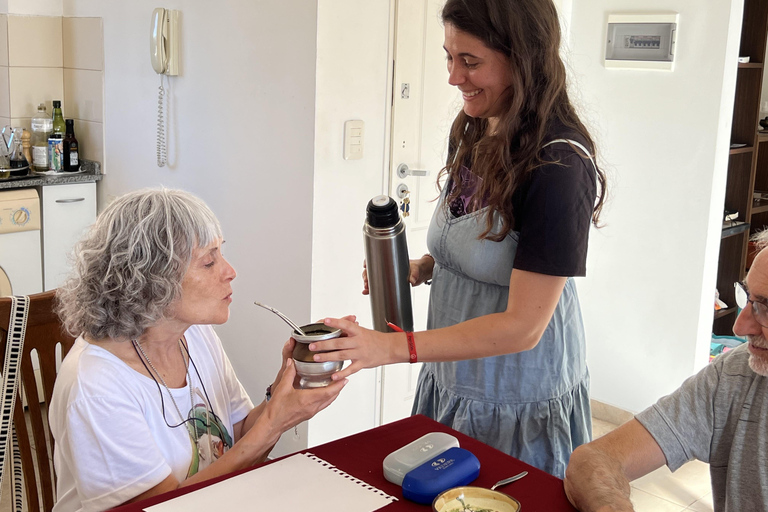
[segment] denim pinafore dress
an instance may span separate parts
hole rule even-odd
[[[539,343],[530,351],[499,356],[453,362],[425,363],[420,372],[412,413],[425,415],[558,477],[563,478],[570,455],[576,447],[591,440],[591,416],[584,330],[574,279],[568,278],[553,315]],[[455,218],[446,202],[444,193],[431,221],[427,237],[428,248],[435,261],[430,296],[427,327],[433,329],[451,326],[470,319],[507,310],[509,283],[520,233],[512,231],[500,242],[477,238],[485,229],[487,215],[494,215],[496,229],[500,228],[500,217],[486,208]]]

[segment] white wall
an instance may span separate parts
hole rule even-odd
[[[105,64],[105,141],[108,173],[98,188],[102,205],[111,197],[141,187],[162,185],[187,189],[205,199],[220,219],[226,236],[225,254],[237,270],[230,321],[217,329],[246,389],[257,403],[263,399],[265,387],[272,382],[280,363],[280,350],[290,332],[279,319],[251,304],[256,300],[272,305],[298,321],[310,320],[312,234],[316,33],[317,16],[315,0],[221,0],[214,4],[168,0],[162,6],[181,10],[181,76],[170,79],[170,110],[169,167],[156,167],[155,143],[158,79],[149,62],[149,19],[158,2],[143,0],[127,2],[88,0],[67,0],[64,16],[103,16]],[[306,425],[302,437],[287,449],[306,447]]]
[[[706,363],[713,312],[713,304],[738,49],[742,0],[711,0],[703,10],[699,0],[574,0],[571,30],[571,61],[576,94],[597,141],[603,167],[608,172],[610,201],[603,216],[604,227],[591,233],[587,277],[578,283],[586,326],[593,398],[636,412],[677,387],[684,379]],[[641,7],[642,12],[674,11],[680,13],[675,72],[607,70],[602,63],[608,13],[636,11]]]

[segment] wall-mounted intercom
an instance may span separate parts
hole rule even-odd
[[[675,58],[678,29],[678,13],[661,13],[657,14],[610,14],[608,18],[608,24],[605,59],[605,67],[610,68],[623,68],[673,70]]]
[[[164,115],[165,95],[165,89],[163,85],[163,76],[179,76],[179,11],[159,8],[153,10],[151,21],[150,36],[150,55],[152,68],[160,77],[160,85],[158,89],[157,147],[157,167],[164,167],[167,162],[166,129],[166,123]]]
[[[179,43],[179,33],[178,29],[179,11],[158,8],[153,11],[150,35],[150,53],[152,66],[156,73],[174,76],[178,75]]]

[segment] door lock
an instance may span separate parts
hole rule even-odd
[[[403,163],[398,166],[397,170],[397,174],[399,178],[403,179],[408,176],[425,177],[429,175],[429,170],[421,170],[409,169],[407,164]]]

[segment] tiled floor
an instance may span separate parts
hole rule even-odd
[[[694,461],[685,465],[673,473],[665,466],[631,483],[631,498],[636,512],[681,512],[686,511],[713,512],[712,499],[708,464]],[[607,433],[614,429],[617,425],[593,418],[593,437],[598,437]]]
[[[691,462],[681,468],[673,474],[665,466],[631,483],[632,493],[631,498],[637,512],[681,512],[685,511],[708,512],[713,512],[708,465],[700,462]],[[0,512],[11,512],[11,499],[9,479],[4,479],[0,501]],[[616,428],[615,424],[593,418],[593,437],[599,437]]]

